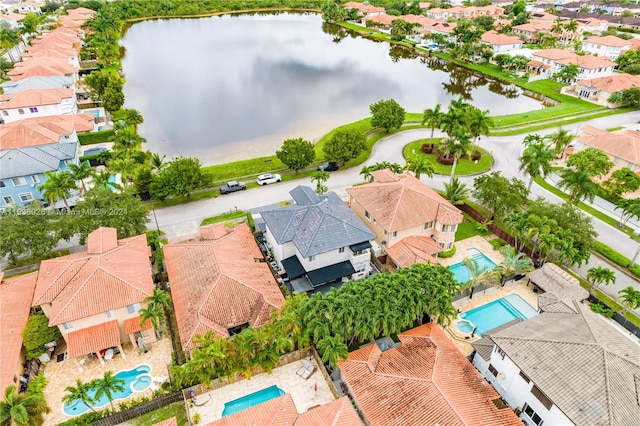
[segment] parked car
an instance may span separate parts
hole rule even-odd
[[[238,191],[242,190],[246,190],[246,183],[243,182],[231,181],[226,184],[220,186],[220,193],[223,194],[227,194]]]
[[[318,172],[319,171],[326,171],[330,172],[332,171],[336,171],[340,168],[337,162],[327,162],[317,167]]]
[[[258,176],[257,181],[258,185],[265,185],[278,182],[281,182],[282,179],[280,174],[275,174],[268,173]]]

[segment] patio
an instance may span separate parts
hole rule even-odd
[[[126,358],[122,358],[121,354],[114,355],[110,360],[106,360],[103,367],[96,357],[90,359],[86,357],[70,358],[56,363],[56,354],[64,354],[67,345],[59,346],[51,361],[44,366],[43,373],[48,381],[44,394],[46,400],[51,409],[50,413],[45,416],[45,424],[58,424],[72,418],[64,413],[62,399],[66,393],[64,389],[68,386],[74,386],[77,378],[86,383],[103,376],[104,372],[111,370],[114,374],[120,371],[129,370],[143,364],[151,366],[151,376],[169,376],[167,367],[171,362],[171,342],[169,338],[164,338],[152,344],[147,352],[140,352],[129,343],[122,345]],[[153,392],[150,388],[142,392],[135,393],[130,397],[135,398],[142,396],[151,396]],[[118,402],[114,402],[116,408]],[[84,359],[84,363],[80,364]]]
[[[504,257],[498,250],[494,249],[485,237],[476,236],[455,242],[456,252],[451,258],[438,258],[438,263],[447,267],[460,262],[469,257],[467,250],[474,248],[481,252],[497,265],[501,263],[504,259]]]
[[[322,374],[318,369],[314,359],[310,359],[316,366],[316,371],[310,378],[305,379],[295,373],[303,366],[302,360],[295,361],[275,369],[269,374],[264,373],[256,375],[248,380],[244,380],[196,396],[196,405],[189,408],[189,414],[192,418],[195,413],[200,413],[202,425],[221,419],[225,403],[266,388],[275,385],[291,396],[299,413],[303,413],[316,406],[326,404],[336,399],[331,391]]]

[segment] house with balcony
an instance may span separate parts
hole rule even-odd
[[[475,350],[473,364],[503,398],[514,408],[524,423],[531,425],[599,425],[620,424],[631,425],[640,424],[639,386],[640,370],[640,345],[637,339],[619,329],[602,316],[592,312],[587,305],[574,301],[570,310],[566,304],[556,305],[559,309],[548,307],[544,313],[523,321],[506,325],[483,334],[483,338],[473,343]]]
[[[615,108],[620,106],[609,101],[610,96],[616,93],[620,93],[625,90],[634,87],[640,87],[640,76],[623,73],[616,73],[609,76],[590,79],[580,80],[561,89],[561,93],[576,97],[610,108]]]
[[[607,57],[613,61],[617,59],[624,51],[632,48],[631,42],[614,36],[607,36],[603,37],[595,36],[591,36],[583,41],[582,50],[588,54]]]
[[[599,149],[606,153],[609,158],[614,164],[612,171],[625,167],[635,172],[640,172],[640,132],[632,130],[619,130],[611,132],[588,125],[583,127],[580,135],[575,138],[573,149],[573,154],[587,148],[594,148]]]
[[[318,196],[311,187],[298,186],[290,191],[294,204],[260,212],[265,228],[264,235],[266,243],[270,247],[277,266],[286,272],[290,288],[299,292],[327,291],[330,287],[338,287],[350,279],[359,279],[367,277],[371,271],[370,253],[371,243],[375,236],[353,211],[334,192]]]
[[[547,49],[538,51],[533,54],[527,67],[528,71],[534,74],[530,79],[551,78],[564,67],[571,65],[577,65],[580,71],[575,80],[582,80],[609,76],[613,74],[613,70],[616,64],[608,58],[590,55],[579,55],[572,50],[558,49]]]
[[[375,235],[375,240],[389,256],[392,264],[397,267],[407,267],[416,262],[435,262],[435,256],[439,251],[452,249],[457,228],[464,218],[458,209],[410,173],[396,174],[387,169],[371,172],[374,182],[345,189],[350,197],[350,208],[361,221],[365,223]]]
[[[12,206],[22,207],[36,200],[43,201],[43,196],[39,189],[40,185],[46,181],[45,173],[51,171],[67,170],[70,164],[77,164],[79,157],[79,145],[77,132],[95,130],[94,116],[85,114],[63,116],[49,116],[22,120],[0,126],[0,211]]]
[[[189,351],[196,347],[194,340],[196,336],[212,331],[215,337],[228,337],[238,333],[248,327],[259,327],[269,320],[273,310],[279,310],[284,302],[284,298],[279,286],[254,237],[247,225],[243,224],[233,227],[226,227],[223,223],[200,228],[200,237],[164,245],[163,249],[181,343],[184,350]]]
[[[10,94],[0,95],[0,123],[9,123],[28,118],[77,114],[78,110],[76,101],[75,90],[72,88],[62,88],[60,89],[29,89],[16,92]]]
[[[480,40],[482,44],[489,46],[495,54],[507,52],[516,49],[522,48],[523,42],[519,37],[504,35],[506,34],[500,34],[495,31],[487,31],[482,35]]]
[[[49,320],[49,327],[57,326],[66,342],[68,358],[78,358],[93,354],[104,364],[101,351],[111,349],[111,354],[119,351],[122,357],[126,357],[122,345],[129,343],[135,348],[145,347],[157,340],[150,320],[142,324],[139,310],[146,307],[145,299],[153,294],[153,284],[150,260],[151,252],[144,235],[118,240],[116,228],[100,227],[88,235],[86,251],[43,261],[40,266],[32,306],[39,306]]]

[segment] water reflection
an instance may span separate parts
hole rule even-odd
[[[381,99],[395,98],[407,111],[421,111],[438,103],[447,105],[452,98],[463,97],[482,109],[488,109],[494,114],[516,113],[541,108],[540,102],[524,96],[514,97],[513,88],[435,58],[417,58],[414,50],[365,39],[339,27],[322,23],[319,16],[311,14],[256,14],[251,15],[145,21],[131,26],[121,41],[126,53],[122,60],[125,77],[126,107],[138,109],[146,119],[139,132],[148,140],[148,148],[170,157],[177,155],[198,156],[205,165],[271,154],[289,137],[317,138],[335,126],[369,116],[368,105]]]

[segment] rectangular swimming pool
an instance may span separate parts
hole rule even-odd
[[[460,315],[463,320],[458,322],[457,326],[460,331],[464,333],[472,333],[474,326],[476,329],[476,333],[479,337],[485,332],[518,318],[527,319],[539,314],[536,310],[517,294],[512,294],[502,298],[491,302],[464,313]]]
[[[475,259],[480,269],[481,270],[486,268],[487,271],[493,270],[496,266],[494,262],[481,252],[474,248],[472,248],[467,250],[468,257]],[[454,274],[456,281],[460,283],[464,283],[468,281],[470,277],[470,273],[468,267],[462,262],[460,262],[450,266],[449,268]]]
[[[274,385],[269,387],[228,402],[224,404],[224,408],[222,414],[222,418],[238,412],[262,403],[286,394],[283,390]]]

